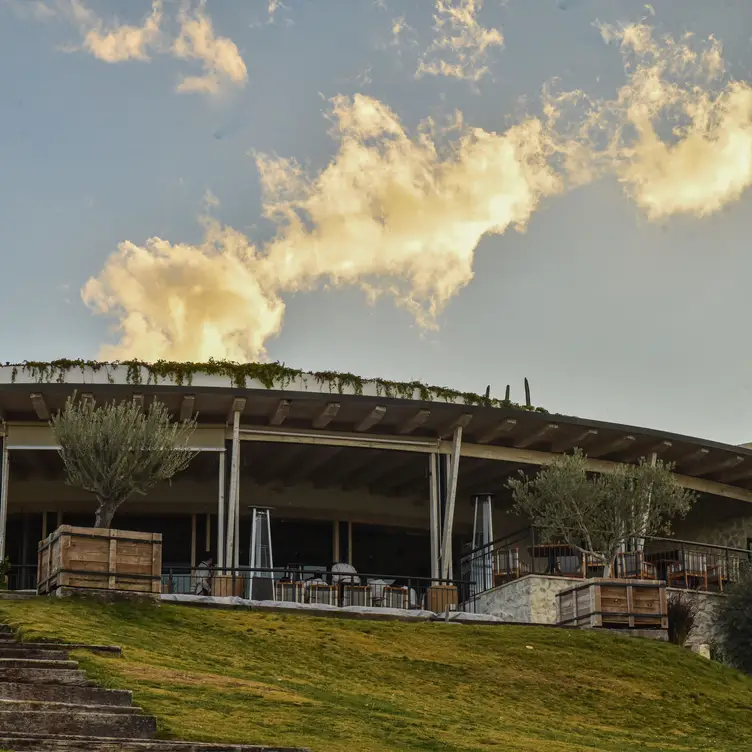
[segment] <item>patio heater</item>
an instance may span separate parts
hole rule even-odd
[[[251,533],[249,551],[249,566],[251,570],[249,578],[248,598],[260,600],[274,600],[274,594],[273,553],[271,535],[270,514],[271,508],[265,507],[248,507],[251,511]],[[254,572],[253,569],[262,569],[270,571]]]
[[[476,593],[485,591],[493,587],[493,553],[491,547],[493,540],[492,494],[485,493],[473,495],[474,509],[473,542],[473,550],[477,552],[472,556],[471,569],[471,580],[476,584],[472,587]]]

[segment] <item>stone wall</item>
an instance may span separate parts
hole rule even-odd
[[[716,617],[718,609],[726,596],[721,593],[710,592],[688,591],[672,588],[667,588],[667,594],[669,598],[679,595],[691,600],[695,603],[697,609],[694,628],[687,641],[687,645],[691,647],[714,642],[718,639],[718,633],[716,625]]]
[[[557,593],[581,582],[582,578],[574,578],[540,575],[527,575],[480,594],[475,600],[475,613],[495,616],[510,622],[540,624],[555,624],[557,620],[557,610],[556,597]]]

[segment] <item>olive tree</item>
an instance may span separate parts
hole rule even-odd
[[[595,475],[588,473],[586,458],[579,449],[571,455],[563,455],[532,478],[510,479],[508,483],[515,501],[515,511],[529,516],[534,526],[540,529],[544,542],[563,542],[603,565],[605,576],[610,576],[612,564],[622,545],[627,541],[661,533],[670,534],[670,518],[686,515],[696,497],[678,484],[670,466],[659,461],[652,465],[643,458],[637,465],[615,465],[612,472]]]
[[[129,401],[113,402],[97,406],[90,400],[76,400],[75,395],[67,400],[64,408],[55,415],[50,422],[60,448],[59,452],[65,467],[67,484],[78,487],[95,495],[98,502],[94,527],[108,529],[118,508],[133,494],[145,494],[153,485],[168,479],[187,467],[198,452],[187,449],[187,444],[195,429],[195,419],[179,423],[173,421],[165,405],[155,400],[145,413],[137,403]]]

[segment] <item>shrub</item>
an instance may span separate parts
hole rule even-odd
[[[739,582],[729,587],[725,601],[719,610],[718,617],[718,628],[722,653],[726,662],[752,676],[752,571],[747,567],[742,574]]]
[[[670,642],[683,646],[686,642],[694,628],[697,611],[697,607],[695,601],[684,594],[680,593],[669,598],[668,603],[668,635]]]

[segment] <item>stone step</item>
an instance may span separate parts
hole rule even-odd
[[[86,705],[93,705],[113,707],[127,707],[132,705],[132,695],[131,691],[106,689],[90,686],[78,686],[67,684],[49,684],[0,682],[0,700],[79,703]]]
[[[274,746],[205,744],[198,742],[184,742],[153,740],[123,739],[119,740],[61,735],[52,736],[4,734],[0,733],[0,749],[6,748],[18,752],[310,752],[304,748],[294,748]]]
[[[56,670],[69,670],[78,668],[78,662],[69,660],[49,660],[28,658],[0,658],[0,669],[25,668]]]
[[[52,649],[45,647],[31,646],[15,643],[17,644],[9,645],[0,644],[0,659],[6,658],[19,659],[30,659],[52,661],[68,661],[68,655],[67,651],[56,649]]]
[[[122,706],[74,703],[69,700],[63,701],[14,700],[0,699],[0,711],[31,711],[54,712],[106,713],[113,714],[143,714],[143,709],[132,705]]]
[[[6,667],[0,667],[0,683],[5,682],[45,684],[89,686],[85,671],[71,669],[54,669],[31,667],[16,668]]]
[[[152,739],[156,732],[156,719],[152,716],[141,714],[130,714],[105,712],[55,711],[35,710],[8,711],[0,709],[0,736],[10,732],[20,734],[72,735],[115,738]]]

